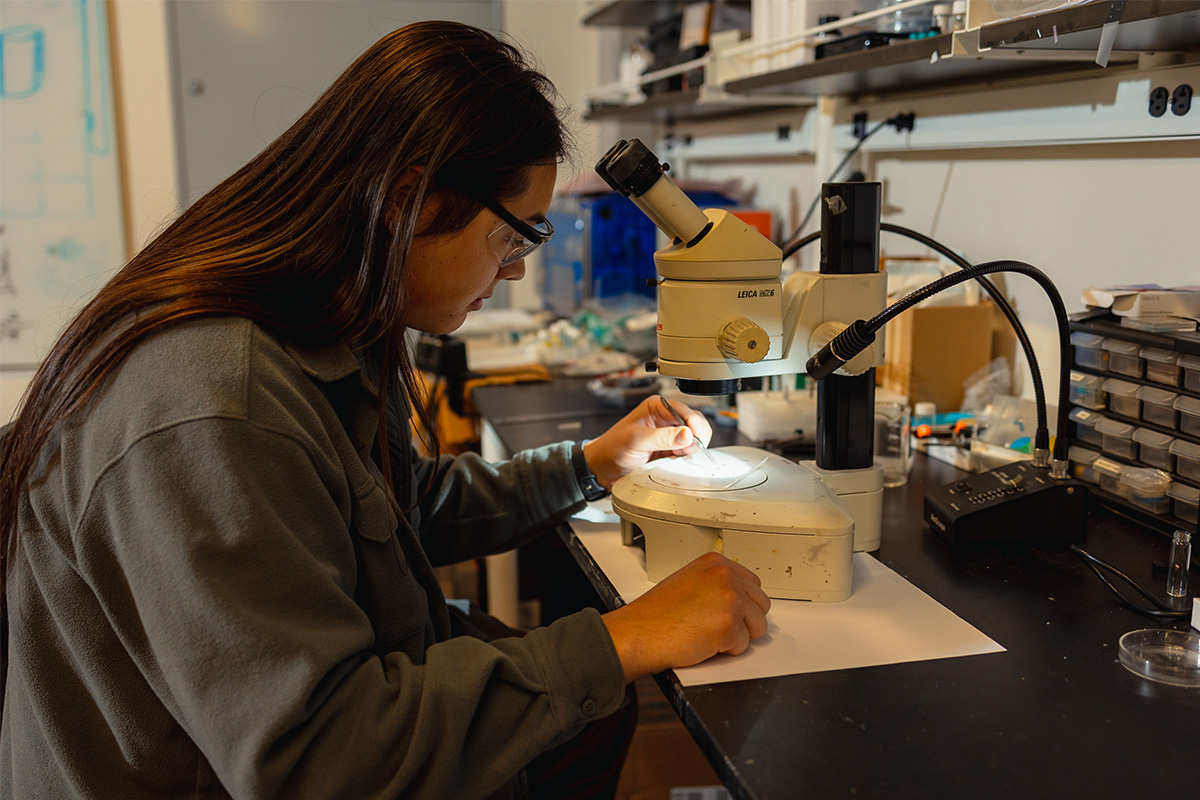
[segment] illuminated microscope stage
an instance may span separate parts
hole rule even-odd
[[[715,466],[701,452],[677,459],[659,459],[619,480],[613,487],[612,504],[621,521],[622,543],[630,546],[639,530],[645,537],[647,577],[655,583],[702,554],[715,550],[757,573],[769,597],[834,602],[850,597],[855,521],[818,476],[805,466],[756,448],[736,446],[709,450],[716,462]]]

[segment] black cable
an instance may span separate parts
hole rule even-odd
[[[1009,322],[1020,344],[1029,366],[1033,383],[1037,416],[1037,431],[1034,445],[1035,449],[1049,449],[1048,425],[1042,375],[1032,344],[1023,325],[1017,317],[1015,311],[999,289],[988,279],[980,276],[975,279],[993,300]],[[971,264],[949,248],[928,236],[904,227],[888,223],[881,223],[880,229],[910,238],[940,253],[962,269],[968,269]]]
[[[820,379],[829,375],[872,343],[878,330],[900,313],[933,295],[950,287],[982,275],[1003,271],[1019,272],[1033,278],[1045,291],[1053,307],[1059,331],[1060,359],[1060,379],[1058,413],[1053,459],[1063,465],[1059,472],[1063,471],[1068,461],[1069,437],[1067,433],[1069,376],[1070,372],[1070,348],[1067,313],[1060,294],[1051,280],[1037,268],[1023,262],[1004,260],[983,263],[940,278],[902,298],[869,320],[857,320],[838,335],[808,361],[806,368],[811,376]]]
[[[1002,271],[1012,271],[1022,273],[1034,279],[1045,291],[1052,305],[1059,331],[1060,361],[1060,380],[1054,452],[1054,459],[1066,463],[1068,459],[1069,438],[1067,433],[1069,408],[1068,403],[1071,357],[1067,312],[1056,286],[1041,270],[1023,262],[1008,260],[1000,260],[973,266],[935,281],[913,292],[867,322],[867,328],[874,332],[904,310],[949,287],[984,274]]]
[[[1173,619],[1191,617],[1191,611],[1174,609],[1154,596],[1129,576],[1114,566],[1094,556],[1076,545],[1070,545],[1069,549],[1093,572],[1124,605],[1140,613],[1159,618],[1169,618]],[[1125,596],[1101,570],[1107,571],[1124,582],[1154,606],[1154,608],[1138,604]]]
[[[984,277],[980,276],[975,279],[993,299],[1010,324],[1021,346],[1029,366],[1034,388],[1037,413],[1037,429],[1034,442],[1035,449],[1049,449],[1049,436],[1042,376],[1032,344],[1022,324],[1017,317],[1015,311],[997,287]],[[929,237],[907,228],[889,223],[881,223],[880,230],[908,237],[933,249],[949,259],[963,270],[972,265],[945,245]],[[790,250],[783,253],[784,259],[820,237],[819,231],[804,237],[793,244]]]
[[[782,248],[782,261],[788,258],[800,249],[805,246],[820,238],[821,233],[819,230],[795,241]]]
[[[878,123],[861,137],[832,172],[826,182],[832,182],[855,154],[860,150],[862,146],[868,139],[885,126],[889,124],[896,124],[895,117]],[[800,235],[812,217],[820,201],[820,192],[814,198],[799,226],[787,239],[791,240]],[[786,251],[789,246],[786,241],[781,248]]]

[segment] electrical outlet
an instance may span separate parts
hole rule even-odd
[[[854,115],[853,120],[852,132],[855,138],[861,140],[866,137],[868,116],[865,112],[860,112]]]
[[[1149,111],[1150,115],[1157,118],[1163,116],[1166,112],[1170,99],[1166,88],[1161,87],[1151,90],[1149,101]]]
[[[1171,100],[1172,112],[1178,116],[1184,116],[1190,109],[1193,92],[1191,86],[1186,84],[1182,84],[1177,86],[1171,96]]]

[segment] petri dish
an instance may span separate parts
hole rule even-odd
[[[1181,686],[1200,687],[1200,634],[1190,631],[1180,631],[1168,629],[1143,629],[1126,633],[1119,639],[1119,654],[1122,665],[1132,672],[1150,680]]]
[[[711,461],[698,451],[676,459],[661,459],[653,463],[649,476],[652,482],[669,488],[700,491],[722,491],[732,488],[745,489],[760,485],[766,481],[766,472],[760,469],[767,459],[754,463],[717,449],[710,449]]]

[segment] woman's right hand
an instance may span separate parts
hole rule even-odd
[[[627,681],[667,669],[694,665],[718,653],[742,654],[752,641],[767,631],[766,615],[771,605],[755,573],[713,551],[697,558],[663,580],[636,600],[603,616],[623,667]]]

